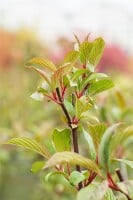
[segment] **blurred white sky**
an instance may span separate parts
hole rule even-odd
[[[59,35],[72,35],[73,32],[78,33],[79,30],[86,32],[91,32],[94,37],[99,34],[105,37],[108,42],[114,42],[120,44],[127,50],[133,51],[133,0],[66,0],[68,1],[62,0],[0,0],[0,27],[5,27],[12,30],[15,30],[21,27],[26,27],[30,28],[37,29],[37,31],[45,40],[52,41],[56,40]]]

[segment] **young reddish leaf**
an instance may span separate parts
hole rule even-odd
[[[63,76],[68,74],[71,70],[73,67],[71,64],[67,64],[67,65],[60,67],[55,71],[51,77],[51,83],[53,88],[56,88],[58,85],[63,84]]]
[[[88,169],[89,170],[93,171],[100,175],[101,175],[100,170],[96,164],[96,163],[91,160],[80,155],[76,153],[72,152],[70,152],[66,151],[66,152],[55,153],[48,161],[45,166],[44,169],[51,167],[52,167],[58,164],[69,163],[72,165],[79,165]]]
[[[37,57],[30,59],[26,64],[27,66],[42,67],[43,67],[51,71],[55,71],[56,69],[56,67],[50,60],[38,57]]]
[[[8,141],[6,144],[10,144],[15,145],[26,148],[27,149],[31,150],[39,154],[48,159],[50,156],[50,154],[45,146],[43,146],[40,144],[35,140],[29,138],[25,138],[23,137],[21,138],[14,138]]]

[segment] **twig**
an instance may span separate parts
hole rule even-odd
[[[70,127],[72,133],[73,143],[73,148],[75,153],[79,153],[78,142],[77,131],[77,127],[75,128],[72,127],[72,123],[71,118],[65,106],[62,98],[60,92],[59,88],[56,88],[57,95],[60,102],[60,106],[61,106],[64,113],[67,119],[68,126]],[[80,168],[80,166],[78,165],[76,165],[76,169],[79,173],[81,171]],[[82,187],[82,183],[79,183],[78,185],[78,189],[79,191]],[[74,105],[73,99],[74,99],[72,95],[72,102]]]
[[[124,190],[119,189],[118,191],[120,192],[126,196],[128,200],[133,200],[132,198],[130,198],[128,194],[123,191]]]
[[[67,119],[69,127],[72,129],[71,123],[71,119],[67,110],[65,106],[60,93],[59,88],[56,88],[57,95],[59,99],[60,103],[60,107],[61,106],[64,113]]]
[[[123,177],[121,172],[119,168],[115,170],[118,177],[121,183],[122,182],[124,181],[124,177]]]

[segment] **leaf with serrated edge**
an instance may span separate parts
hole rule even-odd
[[[99,161],[100,165],[106,169],[107,170],[109,169],[110,163],[110,148],[111,142],[114,132],[119,125],[120,127],[120,123],[116,123],[118,124],[115,124],[106,129],[106,130],[102,138],[101,137],[101,141],[99,147]]]
[[[28,66],[33,66],[37,67],[35,66],[42,67],[43,67],[49,70],[54,71],[56,70],[56,66],[49,60],[44,58],[36,57],[31,59],[25,64]]]
[[[5,144],[10,144],[26,148],[27,149],[31,150],[39,154],[48,159],[50,157],[50,153],[48,152],[47,148],[38,143],[37,141],[32,139],[26,138],[14,138],[10,140]]]
[[[93,161],[78,154],[73,152],[69,152],[67,151],[65,152],[55,153],[48,161],[45,166],[44,169],[55,166],[56,165],[62,163],[60,164],[67,163],[68,163],[72,165],[79,165],[95,172],[100,175],[101,175],[100,171],[98,167],[94,161],[93,163]]]

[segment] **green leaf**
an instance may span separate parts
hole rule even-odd
[[[79,119],[83,113],[89,110],[92,106],[93,105],[89,103],[88,98],[87,98],[84,96],[80,97],[82,98],[76,98],[76,103],[75,108],[76,106],[75,110],[76,108],[76,117]]]
[[[106,192],[106,193],[103,200],[116,200],[116,198],[112,190],[109,188]]]
[[[92,73],[94,73],[95,69],[93,65],[89,63],[87,63],[86,68]]]
[[[70,51],[70,53],[69,51],[65,57],[64,61],[66,62],[64,63],[70,63],[74,64],[76,61],[78,57],[79,53],[78,51]]]
[[[129,166],[129,167],[133,169],[133,161],[131,161],[124,159],[117,159],[113,158],[112,160],[118,161],[123,163]]]
[[[131,136],[133,136],[133,125],[129,125],[131,126],[126,127],[121,135],[120,140],[121,143],[125,141],[127,140],[125,139],[127,139]]]
[[[66,99],[64,99],[64,103],[66,108],[71,116],[74,116],[75,114],[75,109],[72,104],[71,102]]]
[[[75,186],[82,181],[85,180],[85,176],[81,173],[77,171],[73,171],[70,175],[69,180],[70,184],[74,186]]]
[[[97,78],[97,80],[105,78],[109,78],[107,77],[109,76],[103,73],[93,73],[89,76],[88,81],[90,83],[94,82],[94,80],[96,80]]]
[[[93,47],[93,43],[87,41],[83,42],[80,46],[80,52],[79,56],[80,54],[80,59],[82,63],[87,63],[89,59],[90,53]]]
[[[67,87],[70,86],[70,80],[68,76],[67,75],[65,76],[64,74],[63,79],[63,85]]]
[[[81,173],[84,175],[85,179],[88,179],[90,175],[90,172],[87,170],[83,170]]]
[[[115,149],[117,146],[122,145],[125,141],[126,143],[126,141],[129,137],[133,136],[133,125],[131,125],[129,126],[123,130],[119,131],[116,135],[114,135],[111,146],[111,149]]]
[[[98,63],[103,53],[104,47],[105,47],[105,43],[103,39],[102,38],[98,38],[96,39],[92,42],[88,42],[88,41],[83,42],[80,46],[80,59],[82,63],[86,63],[88,62],[94,66],[96,66]]]
[[[73,73],[72,78],[71,77],[72,81],[73,81],[77,79],[82,75],[89,72],[88,71],[87,69],[78,69],[77,71]]]
[[[81,99],[76,98],[76,107],[75,105],[76,109],[75,107],[76,111],[76,117],[79,119],[81,115],[84,111],[84,106],[82,102],[82,101],[79,100]]]
[[[84,89],[86,85],[96,82],[96,80],[100,80],[101,79],[109,77],[105,74],[103,73],[91,73],[91,74],[87,76],[87,77],[83,79],[82,84],[82,89]]]
[[[56,70],[56,67],[50,60],[38,57],[36,57],[31,59],[25,64],[28,66],[43,67],[49,70],[54,71]]]
[[[49,172],[45,177],[45,181],[49,181],[52,176],[59,175],[63,176],[67,181],[69,179],[67,174],[63,172],[57,171],[53,172]]]
[[[88,127],[89,133],[91,136],[93,140],[96,150],[98,151],[98,148],[102,137],[106,129],[106,125],[102,123],[100,123],[93,125],[89,124]]]
[[[49,158],[50,157],[50,153],[48,152],[47,148],[38,143],[36,140],[31,139],[22,137],[23,138],[14,138],[8,141],[6,144],[10,144],[15,145],[26,148],[27,149],[31,150],[41,155],[46,158]]]
[[[104,50],[105,44],[104,40],[102,38],[98,38],[94,40],[93,45],[91,51],[89,55],[89,61],[92,65],[96,66],[101,58],[102,55]]]
[[[96,153],[94,144],[92,138],[87,131],[83,128],[82,129],[83,133],[86,140],[88,144],[90,149],[90,153],[92,160],[96,160]]]
[[[71,147],[71,131],[68,129],[58,130],[60,129],[54,129],[53,134],[53,139],[54,145],[56,149],[58,152],[65,151],[70,151]]]
[[[80,199],[87,200],[103,200],[103,198],[105,194],[108,189],[108,185],[107,181],[103,181],[102,183],[98,184],[93,184],[95,183],[88,185],[90,186],[88,186],[84,188],[79,191],[77,196],[77,200],[82,200]]]
[[[66,152],[68,151],[65,152],[55,153],[48,161],[45,166],[44,168],[47,168],[52,167],[58,164],[68,163],[72,165],[79,165],[95,172],[100,175],[100,171],[98,167],[94,161],[93,163],[93,161],[78,154],[73,152]]]
[[[43,161],[38,161],[33,163],[31,168],[31,172],[36,173],[40,171],[41,169],[42,171],[43,166],[44,168],[45,162]]]
[[[95,82],[94,82],[90,85],[89,92],[90,95],[96,95],[96,94],[104,91],[109,89],[113,87],[114,85],[112,81],[113,80],[108,79],[110,78],[105,78],[100,80],[99,80]]]
[[[100,145],[99,148],[99,159],[100,165],[106,169],[107,170],[109,169],[110,163],[110,148],[111,142],[114,132],[116,129],[120,124],[121,123],[116,123],[118,124],[115,124],[106,129],[106,130],[102,138],[101,139]]]

